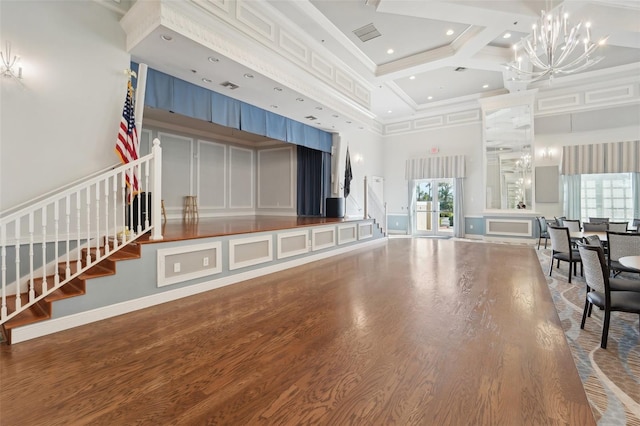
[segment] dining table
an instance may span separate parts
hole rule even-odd
[[[570,232],[570,237],[572,241],[582,241],[585,237],[595,235],[597,235],[602,243],[607,241],[607,232],[605,231],[573,231],[575,232]]]
[[[620,257],[618,261],[622,265],[626,267],[631,268],[638,270],[639,273],[640,271],[640,255],[633,255],[631,256],[626,256]]]

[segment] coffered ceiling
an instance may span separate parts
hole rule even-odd
[[[134,22],[139,26],[142,13],[134,13],[136,3],[122,21],[133,58],[153,68],[274,112],[330,131],[369,127],[379,131],[385,124],[488,96],[508,92],[509,82],[505,83],[504,64],[514,56],[510,46],[528,33],[541,11],[562,5],[572,21],[591,21],[594,39],[609,35],[608,43],[601,50],[604,60],[581,74],[586,78],[593,75],[600,79],[609,71],[634,68],[640,73],[640,2],[635,0],[560,1],[522,0],[471,0],[467,1],[403,0],[321,0],[235,1],[193,0],[173,9],[174,16],[169,20],[163,8],[159,22],[134,31]],[[229,80],[240,87],[232,91],[219,84]],[[178,18],[197,23],[187,27]]]

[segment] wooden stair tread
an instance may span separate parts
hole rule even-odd
[[[85,294],[85,290],[77,287],[72,283],[74,282],[69,282],[51,293],[44,298],[44,299],[48,304],[57,300],[61,300]]]
[[[114,275],[115,271],[98,263],[86,271],[80,274],[78,278],[85,280],[87,279],[100,277],[105,276]],[[75,263],[70,264],[71,275],[75,274],[78,270],[76,262]],[[62,264],[63,269],[67,265]]]
[[[5,323],[3,325],[6,330],[10,330],[16,327],[22,326],[48,319],[51,317],[50,313],[42,307],[41,302],[38,302]],[[7,304],[9,312],[15,311],[15,297],[7,297]],[[21,300],[26,301],[28,299],[25,294],[21,294]]]

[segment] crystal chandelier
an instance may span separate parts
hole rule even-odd
[[[561,8],[556,12],[547,13],[543,10],[538,21],[532,27],[533,32],[524,38],[517,44],[513,46],[514,52],[514,60],[505,66],[515,73],[517,79],[530,82],[539,80],[549,75],[550,82],[557,75],[576,73],[588,68],[601,61],[604,57],[591,58],[597,49],[606,43],[608,36],[601,39],[597,42],[592,42],[590,21],[584,24],[580,22],[574,26],[570,26],[567,13]],[[520,53],[526,54],[524,60]],[[583,44],[583,48],[577,47]]]
[[[11,46],[10,42],[6,42],[6,51],[0,52],[1,67],[0,72],[0,76],[8,78],[22,79],[22,67],[19,65],[20,61],[20,56],[11,56]]]

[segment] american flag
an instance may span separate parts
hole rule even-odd
[[[139,143],[135,122],[134,109],[132,96],[134,91],[129,81],[117,140],[116,145],[116,152],[119,156],[123,165],[138,159]],[[132,195],[139,193],[139,187],[137,177],[137,166],[127,172],[125,177],[127,185]]]

